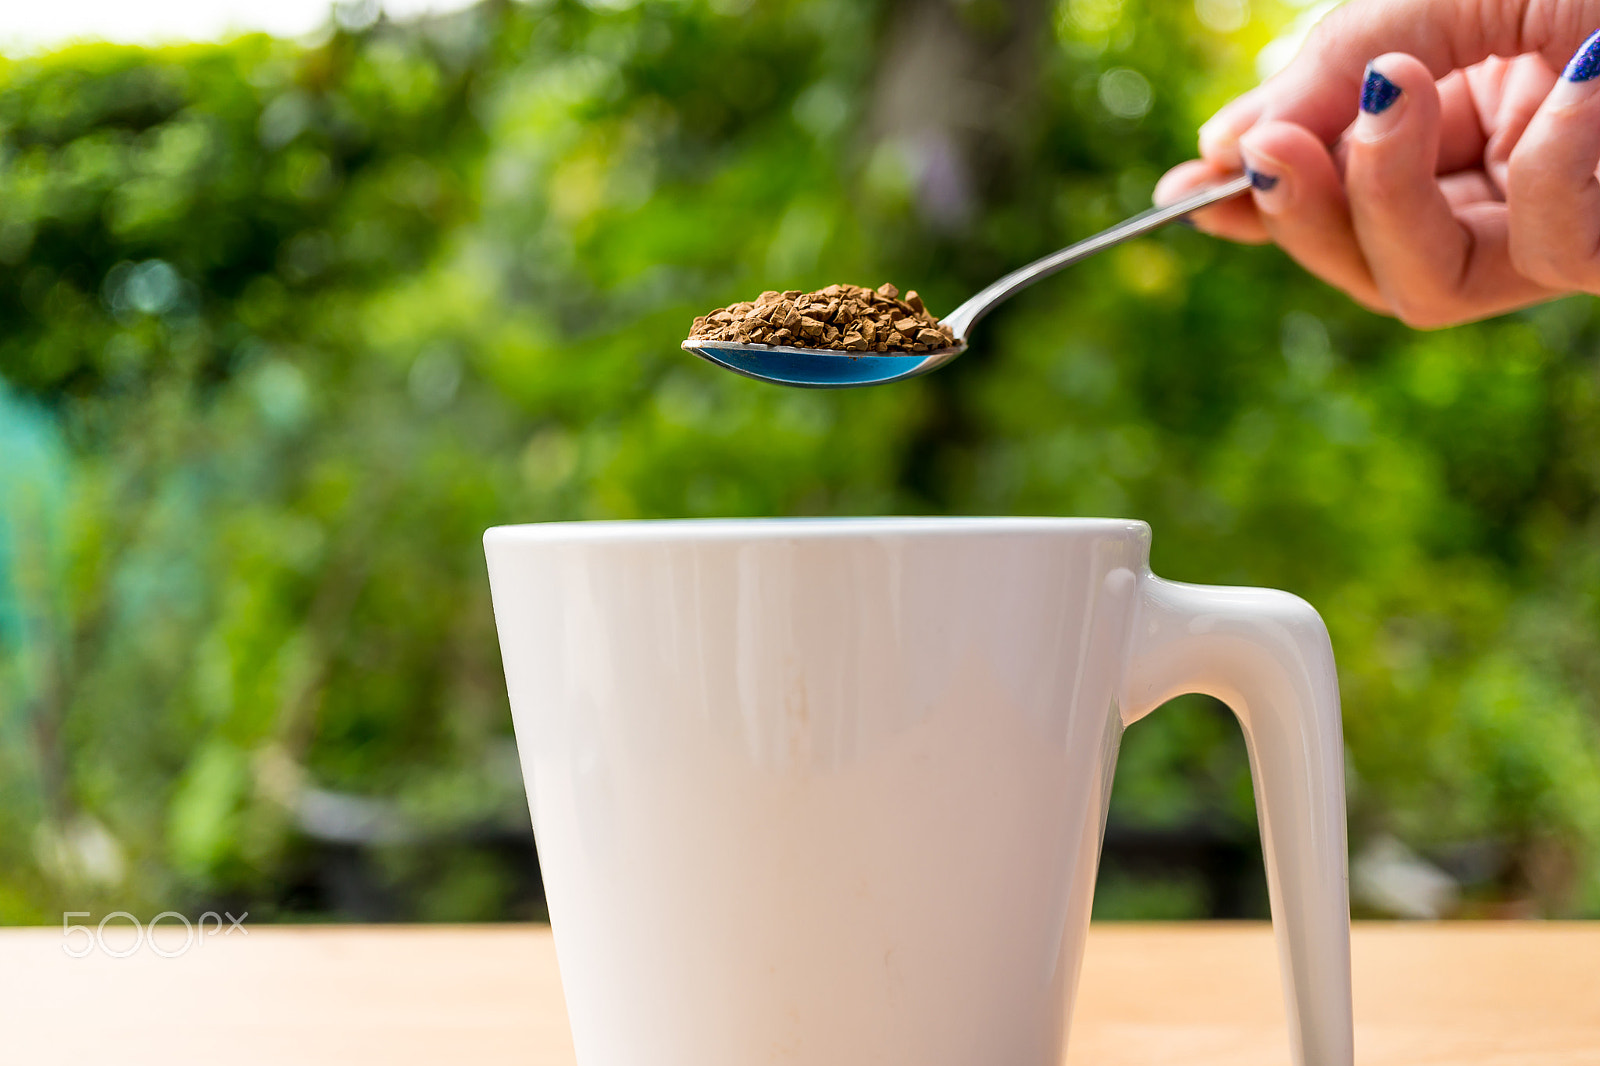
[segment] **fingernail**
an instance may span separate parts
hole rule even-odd
[[[1249,177],[1253,188],[1263,193],[1272,191],[1279,183],[1279,177],[1263,173],[1253,169],[1247,169],[1246,173]]]
[[[1566,81],[1578,83],[1589,81],[1600,75],[1600,30],[1586,40],[1576,52],[1565,69],[1562,76]]]
[[[1360,99],[1360,111],[1372,115],[1378,115],[1389,109],[1402,94],[1401,87],[1386,77],[1369,64],[1366,69]]]

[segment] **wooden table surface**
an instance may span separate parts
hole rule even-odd
[[[176,1066],[435,1064],[571,1066],[573,1056],[551,940],[541,927],[256,927],[208,938],[177,958],[161,958],[146,947],[125,958],[66,956],[60,929],[0,929],[0,1062],[37,1066],[106,1062]],[[1600,1066],[1600,924],[1361,925],[1353,934],[1359,1066]],[[1098,925],[1091,933],[1068,1066],[1286,1066],[1287,1041],[1270,930],[1263,925]]]

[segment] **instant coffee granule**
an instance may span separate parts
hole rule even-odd
[[[856,352],[924,352],[954,346],[954,332],[927,311],[918,293],[910,290],[902,301],[897,287],[886,283],[875,290],[839,283],[809,294],[797,290],[764,292],[754,301],[740,302],[695,319],[689,340],[710,340]]]

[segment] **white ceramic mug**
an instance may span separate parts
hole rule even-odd
[[[1113,769],[1123,727],[1180,692],[1211,693],[1235,710],[1248,741],[1296,1063],[1350,1066],[1352,1049],[1342,743],[1334,665],[1326,630],[1310,605],[1286,592],[1173,584],[1148,572],[1149,527],[1125,520],[936,518],[547,524],[490,529],[485,538],[495,614],[579,1066],[1053,1066],[1060,1062],[1088,921]]]

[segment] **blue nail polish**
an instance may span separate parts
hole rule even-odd
[[[1247,169],[1247,173],[1254,188],[1262,192],[1267,192],[1276,187],[1280,179],[1276,176],[1267,175],[1256,171]]]
[[[1369,64],[1366,70],[1360,98],[1360,109],[1366,113],[1376,115],[1388,109],[1400,96],[1402,91],[1399,86],[1376,70]]]
[[[1586,82],[1600,75],[1600,30],[1586,40],[1573,56],[1563,73],[1563,78],[1572,82]]]

